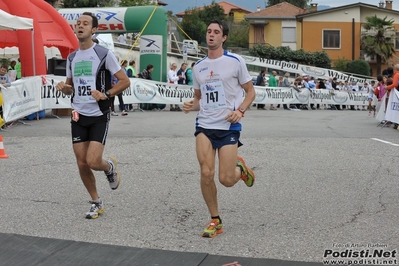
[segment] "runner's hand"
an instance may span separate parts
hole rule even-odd
[[[190,112],[194,104],[194,102],[192,99],[191,101],[185,102],[183,104],[183,110],[185,114],[186,112],[186,114]]]

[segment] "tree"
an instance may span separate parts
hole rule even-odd
[[[349,62],[348,61],[347,69],[346,71],[350,73],[363,75],[364,76],[370,76],[370,66],[367,61],[363,60],[354,60]]]
[[[119,4],[119,6],[125,7],[134,6],[143,6],[150,5],[153,3],[149,0],[121,0]]]
[[[310,1],[308,0],[268,0],[268,7],[284,2],[286,2],[301,8],[307,8],[307,3]]]
[[[64,8],[72,8],[91,7],[106,7],[113,6],[114,4],[114,0],[64,0],[62,1]]]
[[[53,6],[53,7],[57,4],[58,0],[45,0],[45,2],[46,2]]]
[[[225,45],[228,47],[237,47],[248,48],[249,46],[249,34],[248,36],[249,28],[249,22],[245,20],[242,21],[237,23],[238,22],[229,21],[229,26],[230,30],[229,35],[226,41]]]
[[[207,25],[213,20],[217,19],[221,20],[225,20],[226,18],[223,8],[213,0],[211,4],[212,5],[205,6],[204,9],[199,11],[199,18]]]
[[[188,9],[185,11],[185,15],[182,22],[181,21],[181,26],[184,31],[188,36],[194,40],[197,40],[199,44],[200,43],[205,42],[205,40],[206,24],[200,19],[200,15],[198,10],[194,9]]]
[[[381,67],[382,61],[390,58],[395,52],[394,48],[395,42],[396,31],[393,25],[394,19],[387,20],[387,17],[381,19],[375,15],[370,17],[366,17],[366,22],[363,26],[364,31],[361,37],[361,46],[366,56],[372,57],[376,57],[377,74],[381,74]]]
[[[328,55],[325,51],[319,52],[307,52],[301,49],[294,51],[286,46],[274,47],[270,45],[264,45],[258,44],[249,50],[251,55],[257,57],[264,59],[270,59],[282,61],[292,61],[296,62],[300,64],[309,65],[328,69],[331,68],[331,60]]]

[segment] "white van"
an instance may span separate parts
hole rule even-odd
[[[190,40],[186,39],[184,40],[183,41],[183,46],[186,45],[187,49],[187,54],[190,55],[198,55],[196,54],[200,53],[200,49],[198,47],[198,42],[195,40]]]

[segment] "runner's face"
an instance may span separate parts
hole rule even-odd
[[[92,38],[92,34],[96,33],[95,32],[95,28],[92,28],[92,17],[91,17],[87,15],[81,15],[77,21],[77,26],[76,24],[75,32],[79,41],[84,41]]]
[[[215,23],[213,23],[209,25],[207,29],[206,39],[207,41],[208,49],[213,50],[215,50],[221,47],[227,36],[223,36],[223,31],[219,25]]]

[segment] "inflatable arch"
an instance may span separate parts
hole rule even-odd
[[[136,71],[141,71],[149,64],[155,65],[152,74],[153,79],[159,81],[166,81],[167,71],[167,15],[165,9],[155,6],[140,6],[138,7],[102,8],[79,8],[59,9],[58,12],[65,19],[73,30],[77,20],[83,12],[92,12],[99,19],[99,25],[97,33],[115,33],[140,32],[144,29],[141,36],[140,43],[140,69]]]
[[[1,32],[0,47],[9,47],[18,46],[23,76],[44,75],[47,73],[47,65],[43,47],[56,47],[60,50],[61,54],[64,58],[71,52],[78,47],[78,42],[73,32],[67,23],[50,4],[42,0],[2,0],[0,3],[0,9],[17,16],[33,19],[34,43],[34,49],[32,49],[32,43],[31,32],[27,31],[15,31],[9,30]],[[33,59],[35,62],[33,65]]]

